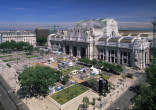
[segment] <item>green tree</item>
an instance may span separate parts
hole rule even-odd
[[[27,42],[22,42],[24,41],[18,42],[16,42],[12,40],[13,41],[7,41],[0,44],[0,49],[2,49],[4,51],[9,51],[7,50],[12,51],[16,50],[20,51],[27,50],[31,51],[33,48],[34,47]]]
[[[134,105],[133,110],[156,110],[156,65],[152,65],[145,69],[147,76],[147,83],[149,84],[145,84],[139,85],[137,92],[137,94],[133,99],[132,101]]]
[[[138,90],[137,93],[137,97],[136,95],[132,101],[134,104],[133,110],[156,110],[156,93],[155,95],[156,91],[156,88],[154,88],[154,89],[149,86],[145,85],[140,85]]]
[[[94,105],[93,109],[95,110],[95,106],[96,100],[95,98],[91,99],[93,100],[92,103],[93,107]]]
[[[27,51],[29,55],[31,55],[33,50],[33,46],[32,45],[28,45],[30,46],[27,46],[25,50]]]
[[[65,76],[64,76],[62,80],[62,84],[66,84],[69,80],[69,76],[67,75]]]
[[[98,63],[96,59],[94,59],[91,61],[92,65],[97,65],[97,63]]]
[[[88,97],[84,97],[83,100],[83,107],[87,109],[89,104],[89,100]]]
[[[16,48],[16,42],[12,40],[9,44],[10,45],[10,49],[15,50]]]
[[[19,75],[18,79],[19,79],[20,86],[23,90],[31,95],[35,96],[42,95],[46,95],[49,89],[49,86],[53,86],[56,82],[60,81],[62,74],[60,71],[56,71],[50,68],[51,67],[43,66],[37,66],[33,67],[25,68],[23,72]]]
[[[152,65],[147,68],[146,68],[145,72],[147,73],[147,81],[150,85],[151,83],[151,86],[156,87],[156,64],[154,65]]]
[[[111,68],[114,73],[119,74],[122,72],[123,72],[123,68],[119,65],[113,65],[112,68]]]
[[[37,38],[37,43],[42,46],[46,44],[47,40],[47,37],[40,36],[38,37]]]
[[[109,62],[98,61],[95,59],[91,60],[87,58],[82,58],[78,60],[81,62],[87,64],[93,65],[98,68],[100,69],[104,69],[103,70],[111,72],[116,74],[120,74],[123,70],[122,66],[115,64],[107,63]]]

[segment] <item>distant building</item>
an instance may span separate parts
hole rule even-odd
[[[43,29],[37,28],[36,30],[35,28],[36,37],[46,37],[47,38],[49,34],[49,30],[47,29]]]
[[[2,43],[2,33],[0,33],[0,43]]]
[[[53,50],[57,48],[61,50],[66,54],[71,56],[80,57],[78,58],[86,57],[90,59],[97,59],[112,63],[116,63],[118,64],[136,67],[141,68],[145,68],[150,62],[149,58],[150,48],[150,44],[146,38],[143,38],[139,36],[121,36],[118,31],[118,23],[113,19],[98,19],[94,20],[88,20],[79,22],[74,28],[68,30],[67,35],[63,35],[59,33],[49,35],[48,40],[48,46]]]
[[[47,38],[50,33],[51,32],[47,29],[43,29],[37,28],[36,30],[35,28],[36,37],[37,45],[45,45],[47,41]]]
[[[3,42],[14,40],[16,42],[21,42],[19,41],[27,42],[34,46],[36,46],[36,35],[34,33],[27,31],[5,31],[7,32],[2,32],[1,34],[1,38],[0,36],[1,40],[0,41]]]

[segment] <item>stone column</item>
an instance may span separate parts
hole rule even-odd
[[[137,50],[139,51],[138,54],[138,60],[137,58],[138,62],[138,67],[142,69],[143,68],[143,64],[142,57],[143,59],[143,54],[142,50]]]
[[[130,51],[130,66],[133,66],[135,61],[134,52],[135,51]]]
[[[147,63],[150,64],[150,56],[149,51],[148,49],[147,56]]]
[[[99,58],[97,57],[98,55],[98,51],[96,46],[92,47],[94,48],[94,54],[93,58],[95,59]]]
[[[80,59],[80,47],[77,47],[77,55]]]
[[[142,59],[143,63],[143,68],[147,67],[146,66],[145,61],[145,50],[143,50],[143,55]]]
[[[63,53],[65,53],[65,46],[63,44],[62,49],[63,47]]]
[[[118,47],[117,54],[117,63],[120,64],[120,51]]]
[[[128,66],[128,52],[126,52],[126,56],[127,55],[126,57],[127,63]]]
[[[88,48],[88,57],[90,60],[90,46],[89,44],[87,50]]]
[[[104,57],[105,59],[105,54],[104,53],[105,49],[103,49],[103,54],[102,52],[104,62],[105,60]]]
[[[112,63],[112,57],[111,59],[112,55],[111,50],[110,51],[110,63]]]
[[[108,48],[105,49],[106,53],[106,61],[108,62],[109,53],[108,52]]]
[[[88,45],[86,48],[86,57],[89,58],[88,55]]]
[[[73,53],[72,46],[69,46],[70,56],[73,56]]]
[[[124,63],[124,54],[123,53],[125,52],[122,52],[121,56],[122,62],[122,66]]]

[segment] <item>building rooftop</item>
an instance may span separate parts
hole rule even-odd
[[[97,41],[105,41],[106,42],[108,37],[102,37]]]
[[[127,36],[129,37],[125,36],[127,37],[123,37],[120,42],[121,43],[131,43],[134,38],[135,37]]]
[[[108,42],[118,42],[118,40],[122,37],[114,37],[110,38]]]

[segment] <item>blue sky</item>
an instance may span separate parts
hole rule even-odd
[[[141,22],[146,23],[151,22],[152,18],[156,15],[156,0],[0,0],[1,5],[0,6],[0,23],[65,23],[79,21],[84,19],[105,18],[113,18],[122,23],[132,23]]]

